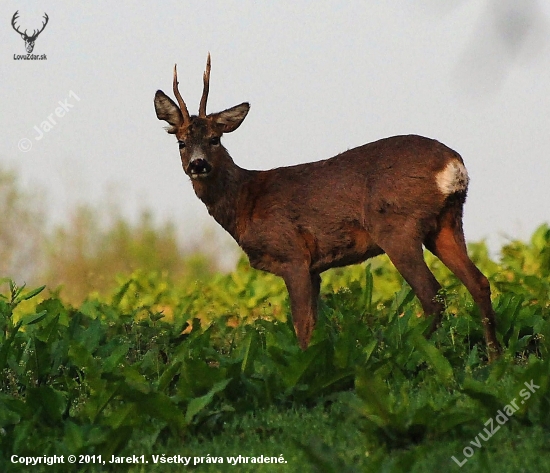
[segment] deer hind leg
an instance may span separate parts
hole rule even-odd
[[[488,356],[490,361],[494,360],[502,350],[496,338],[496,320],[490,297],[490,286],[487,279],[472,262],[468,255],[462,227],[461,206],[452,206],[446,210],[440,219],[440,224],[438,230],[427,238],[425,242],[426,247],[435,255],[458,277],[468,290],[481,312],[485,338],[488,350]]]
[[[390,241],[385,244],[379,244],[388,256],[398,271],[411,287],[421,303],[424,312],[426,316],[434,316],[432,325],[429,334],[433,333],[440,323],[444,306],[437,296],[441,286],[429,269],[424,260],[423,255],[422,244],[413,238],[396,237],[395,234]]]
[[[294,268],[283,276],[289,294],[293,323],[300,347],[303,350],[307,349],[317,320],[317,312],[321,278],[317,273],[311,274],[308,268]]]

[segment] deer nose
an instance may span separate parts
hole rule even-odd
[[[187,168],[187,173],[193,178],[199,177],[201,176],[205,176],[211,172],[212,168],[211,164],[207,160],[203,158],[195,158],[190,161]]]

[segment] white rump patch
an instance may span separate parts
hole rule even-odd
[[[468,185],[469,179],[466,169],[462,163],[456,160],[451,160],[445,167],[445,168],[436,175],[436,184],[443,195],[447,196],[460,191],[465,191]]]

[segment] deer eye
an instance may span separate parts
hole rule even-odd
[[[186,147],[186,145],[184,141],[178,140],[179,149],[182,149]]]
[[[220,138],[218,137],[213,137],[209,139],[209,144],[213,146],[219,145],[220,143]]]

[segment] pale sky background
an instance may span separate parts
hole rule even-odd
[[[45,206],[52,222],[64,222],[79,202],[117,202],[124,215],[134,219],[144,207],[152,210],[158,220],[172,219],[187,243],[199,241],[204,229],[216,226],[181,169],[175,137],[167,135],[154,113],[153,96],[158,88],[171,95],[172,68],[177,62],[181,91],[191,113],[197,113],[207,52],[212,53],[212,72],[208,112],[215,112],[249,100],[252,108],[242,127],[222,140],[236,162],[244,168],[266,169],[327,158],[353,147],[392,135],[413,133],[435,138],[462,154],[471,178],[464,223],[468,241],[486,239],[494,250],[511,238],[527,239],[536,227],[549,220],[550,134],[550,2],[539,0],[405,0],[342,2],[293,0],[284,2],[222,1],[106,2],[3,1],[0,6],[0,130],[0,163],[16,170],[26,188],[44,190]],[[18,9],[20,29],[38,29],[45,11],[50,21],[36,41],[34,54],[47,54],[47,61],[14,61],[14,55],[25,54],[23,39],[11,28],[11,18]],[[36,130],[59,106],[59,100],[73,106],[39,141]],[[33,147],[24,153],[18,147]]]

